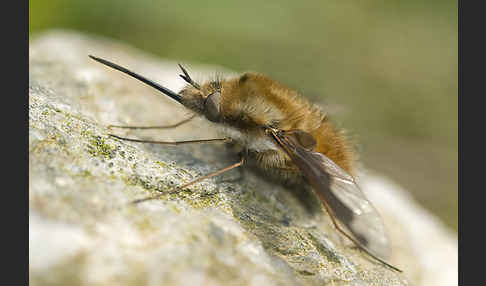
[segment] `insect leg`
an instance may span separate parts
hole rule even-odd
[[[185,188],[203,180],[219,175],[232,169],[236,168],[240,166],[244,163],[244,157],[242,157],[239,162],[214,172],[197,178],[179,187],[176,188],[179,189],[179,190]],[[144,198],[135,200],[129,203],[130,204],[135,204],[154,199],[156,199],[168,193],[164,193],[154,196],[146,197]]]
[[[401,272],[403,271],[391,265],[379,258],[374,255],[366,249],[356,240],[351,236],[349,235],[343,230],[341,228],[337,222],[331,210],[327,204],[324,200],[321,200],[323,205],[324,206],[332,221],[336,229],[347,238],[353,242],[356,246],[367,254],[374,259],[391,268],[396,271]]]
[[[133,129],[168,129],[177,127],[186,123],[190,121],[196,117],[196,114],[193,114],[192,116],[181,121],[171,125],[159,126],[128,126],[110,125],[106,127],[108,128],[114,128]]]
[[[118,135],[109,134],[109,136],[114,137],[121,140],[136,142],[145,143],[159,144],[170,145],[179,145],[184,144],[199,143],[203,143],[224,142],[231,142],[232,140],[233,139],[227,137],[225,138],[205,139],[192,140],[184,141],[177,141],[171,142],[163,141],[159,141],[143,140],[128,138],[117,136]]]

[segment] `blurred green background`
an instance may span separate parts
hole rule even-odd
[[[30,0],[29,5],[29,31],[30,37],[41,31],[54,28],[67,28],[111,37],[162,57],[188,62],[218,64],[240,72],[250,70],[265,73],[299,91],[306,96],[333,106],[336,111],[334,117],[336,122],[347,129],[358,145],[361,159],[365,166],[390,177],[410,191],[419,202],[442,218],[451,228],[457,230],[458,203],[458,13],[456,1],[421,0],[355,1],[342,0],[320,1],[296,1],[292,0],[266,1],[178,1],[120,0],[116,1],[72,0]]]

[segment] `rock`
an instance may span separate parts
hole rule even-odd
[[[110,59],[176,91],[184,85],[175,61],[162,60],[108,39],[66,31],[51,31],[31,39],[29,51],[29,265],[31,285],[316,285],[451,285],[457,281],[457,238],[433,217],[411,200],[405,191],[380,176],[363,171],[359,177],[363,190],[381,213],[393,242],[393,255],[389,262],[403,269],[404,273],[400,274],[367,257],[337,233],[312,193],[284,188],[261,178],[249,170],[243,171],[234,170],[219,177],[209,179],[180,191],[173,191],[174,187],[237,161],[237,157],[221,144],[171,146],[126,142],[107,136],[112,133],[128,137],[167,141],[217,137],[216,127],[203,119],[196,119],[175,129],[159,130],[136,130],[108,129],[106,125],[164,125],[174,123],[189,116],[189,112],[175,102],[139,82],[89,59],[88,54]],[[218,67],[186,65],[191,74],[200,80],[218,72],[226,74],[232,73]],[[159,199],[128,206],[131,200],[165,192]]]

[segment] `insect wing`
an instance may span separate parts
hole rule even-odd
[[[367,249],[378,256],[386,259],[390,253],[390,248],[383,223],[379,214],[356,184],[352,176],[342,169],[329,158],[321,153],[314,152],[301,146],[291,135],[281,134],[273,134],[277,141],[290,157],[293,162],[307,179],[316,193],[331,210],[335,216],[348,231],[360,242],[361,246]]]

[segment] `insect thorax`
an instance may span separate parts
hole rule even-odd
[[[257,162],[263,169],[274,168],[290,172],[298,172],[288,156],[275,143],[272,138],[264,133],[264,128],[270,126],[284,131],[295,130],[302,130],[312,135],[318,144],[313,150],[329,156],[334,162],[347,171],[351,173],[352,155],[351,149],[343,133],[335,128],[318,106],[311,103],[296,92],[263,75],[251,73],[247,73],[238,78],[226,81],[222,84],[221,101],[221,122],[223,126],[223,131],[244,149],[253,154]]]

